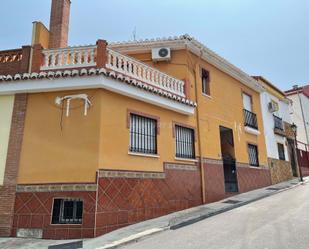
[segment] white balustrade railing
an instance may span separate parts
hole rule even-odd
[[[41,66],[41,70],[48,70],[59,69],[72,68],[85,67],[96,66],[96,58],[97,46],[85,46],[81,47],[72,47],[56,49],[46,49],[42,51],[44,58],[43,65]]]
[[[107,49],[107,62],[106,67],[115,71],[136,79],[144,82],[157,88],[165,90],[183,97],[185,97],[185,93],[184,89],[185,85],[184,81],[179,80],[160,71],[152,67],[133,58],[119,53],[111,49]]]

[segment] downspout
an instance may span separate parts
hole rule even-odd
[[[305,118],[304,113],[302,102],[299,92],[299,89],[297,89],[297,93],[300,104],[302,116],[304,125],[305,131],[306,136],[307,144],[309,144],[308,134],[306,122]]]
[[[97,170],[96,179],[96,197],[95,206],[94,227],[94,237],[96,237],[97,223],[97,213],[98,201],[99,185],[99,170]]]
[[[205,179],[205,173],[203,165],[203,160],[201,142],[200,122],[199,115],[199,101],[197,87],[197,80],[196,75],[197,71],[196,70],[196,66],[200,64],[196,63],[194,66],[194,74],[195,92],[195,96],[197,105],[196,112],[197,125],[198,143],[200,159],[199,161],[201,173],[201,181],[202,187],[201,185],[202,195],[202,202],[203,204],[206,202],[206,198]],[[202,51],[200,49],[200,54],[198,58],[198,63],[200,60],[202,55]]]

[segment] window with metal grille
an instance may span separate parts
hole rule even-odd
[[[183,158],[195,158],[195,143],[194,130],[189,128],[183,127],[175,124],[176,149],[176,157]]]
[[[150,118],[134,114],[130,114],[130,151],[133,152],[149,154],[157,154],[157,120]]]
[[[285,158],[284,145],[280,143],[277,143],[278,150],[279,160],[285,160]]]
[[[52,218],[52,224],[81,224],[82,222],[83,208],[83,201],[82,201],[78,199],[57,199],[59,198],[55,199],[54,200]]]
[[[259,166],[258,153],[258,148],[257,146],[252,144],[248,144],[248,148],[249,160],[249,164],[252,166]]]
[[[207,70],[203,69],[202,70],[201,76],[202,84],[202,93],[209,95],[210,95],[210,91],[209,76],[209,72]]]

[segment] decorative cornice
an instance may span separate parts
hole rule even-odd
[[[173,50],[184,49],[186,48],[197,56],[201,56],[204,60],[215,66],[224,72],[243,83],[245,85],[253,89],[258,92],[262,92],[265,91],[264,87],[259,84],[258,81],[253,78],[244,72],[240,69],[229,62],[225,59],[214,52],[194,38],[186,34],[185,35],[173,37],[152,39],[141,40],[137,41],[121,42],[110,43],[109,47],[122,52],[128,53],[136,51],[148,51],[154,47],[165,46],[169,46]]]
[[[145,178],[156,179],[164,179],[165,177],[165,173],[157,172],[147,172],[131,171],[127,171],[109,170],[100,170],[99,173],[99,177],[102,178],[140,178],[147,179]]]
[[[248,163],[236,162],[236,166],[242,168],[247,168],[261,170],[269,170],[268,166],[262,165],[256,166],[258,167],[252,166],[249,164]]]
[[[180,170],[197,171],[198,169],[198,167],[194,165],[186,164],[169,163],[165,163],[164,166],[165,164],[165,169],[172,170]]]
[[[72,191],[77,192],[92,191],[96,191],[97,187],[96,184],[43,184],[41,185],[17,185],[16,188],[16,192],[65,192]]]
[[[94,68],[83,68],[78,70],[77,69],[60,71],[54,71],[35,73],[28,73],[12,75],[0,75],[0,95],[1,93],[1,86],[9,86],[15,82],[31,80],[55,79],[60,78],[66,78],[92,76],[101,75],[112,78],[143,90],[183,104],[191,106],[196,108],[196,104],[195,102],[185,98],[161,89],[151,86],[146,83],[136,80],[124,75],[111,70],[107,70],[103,68],[98,69]],[[30,90],[22,85],[18,85],[18,92],[27,92]],[[17,91],[13,86],[11,92]]]
[[[206,158],[202,158],[202,163],[205,163],[219,165],[223,165],[223,160],[221,159],[216,159]]]

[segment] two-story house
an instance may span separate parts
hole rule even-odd
[[[188,35],[172,38],[107,44],[103,39],[92,46],[67,47],[70,0],[53,0],[49,31],[39,22],[34,23],[32,51],[29,61],[29,73],[13,72],[0,76],[0,96],[25,94],[27,103],[24,122],[20,123],[23,132],[18,133],[21,148],[19,153],[18,174],[15,178],[16,196],[12,222],[8,228],[13,236],[33,236],[41,238],[76,238],[97,236],[130,224],[194,206],[218,200],[239,192],[244,192],[271,184],[264,133],[260,94],[266,90],[260,83]]]
[[[270,169],[272,182],[274,184],[290,179],[294,176],[297,176],[297,165],[295,160],[294,137],[289,137],[289,133],[285,132],[292,123],[291,114],[291,101],[285,97],[284,91],[283,92],[262,76],[253,76],[267,90],[260,94],[264,128],[264,132],[266,144],[268,160],[268,164]]]

